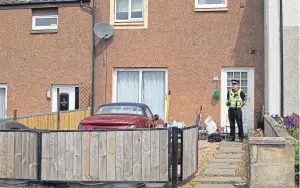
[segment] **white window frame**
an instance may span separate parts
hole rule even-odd
[[[225,0],[225,4],[200,4],[199,5],[198,0],[195,0],[195,8],[227,8],[227,1],[229,0]]]
[[[4,88],[5,90],[5,114],[4,118],[7,118],[7,91],[8,93],[7,88],[7,84],[0,84],[0,88]]]
[[[128,6],[129,6],[128,12],[129,16],[128,14],[128,19],[126,20],[118,20],[116,15],[117,13],[117,0],[114,0],[114,18],[115,22],[143,22],[144,20],[144,14],[145,0],[142,0],[142,6],[143,4],[142,13],[142,18],[131,18],[131,1],[133,0],[129,0]]]
[[[32,30],[47,30],[58,29],[58,15],[47,15],[43,16],[32,16]],[[57,23],[56,26],[36,26],[36,20],[39,19],[46,19],[49,18],[55,18],[57,19]]]
[[[117,68],[113,70],[113,76],[112,80],[113,84],[112,91],[112,102],[116,102],[117,100],[117,72],[128,71],[134,71],[139,72],[139,92],[141,91],[142,87],[142,72],[151,71],[164,71],[165,73],[165,117],[167,117],[167,103],[168,85],[168,69],[160,68]],[[139,101],[140,103],[142,99],[141,93],[140,92]],[[151,108],[150,110],[152,110]]]

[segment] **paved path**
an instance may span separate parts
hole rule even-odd
[[[214,156],[214,158],[209,160],[208,166],[205,170],[203,176],[199,177],[196,177],[193,181],[196,183],[195,188],[237,188],[234,185],[242,183],[242,177],[236,176],[236,172],[242,159],[242,154],[243,150],[242,148],[243,144],[239,142],[231,142],[221,141],[220,147],[218,151]]]

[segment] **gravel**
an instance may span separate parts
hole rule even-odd
[[[199,144],[198,157],[199,155],[198,162],[198,173],[194,176],[203,176],[203,174],[208,165],[208,161],[213,158],[213,157],[218,150],[220,146],[220,142],[216,142],[212,143],[206,141],[208,140],[201,140],[197,143]],[[192,180],[190,181],[184,185],[180,186],[183,188],[193,188],[194,186]]]
[[[247,183],[248,175],[248,160],[247,153],[248,151],[247,144],[248,143],[244,142],[243,147],[242,157],[242,161],[239,166],[239,167],[236,172],[238,177],[239,176],[242,177],[242,181],[243,183]]]

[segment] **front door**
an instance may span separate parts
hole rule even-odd
[[[221,108],[222,108],[221,113],[221,119],[222,127],[229,126],[230,124],[228,118],[228,107],[226,106],[227,98],[227,93],[232,86],[231,81],[232,79],[236,79],[240,82],[239,86],[244,92],[246,96],[247,103],[246,104],[242,109],[243,115],[243,121],[244,133],[248,133],[248,129],[254,126],[254,76],[253,69],[251,68],[226,68],[222,69],[222,76],[221,74],[222,80],[221,86],[222,88],[222,95],[221,99],[222,103]],[[230,128],[227,128],[227,132],[230,132]],[[236,132],[238,131],[237,124],[236,125]]]
[[[56,112],[58,104],[57,103],[57,88],[59,88],[59,95],[60,99],[59,104],[60,111],[74,110],[79,109],[79,86],[75,85],[53,85],[52,88],[52,112]]]
[[[6,104],[7,99],[7,95],[6,97],[7,92],[6,89],[7,89],[6,85],[0,84],[0,119],[3,118],[7,117],[6,116],[7,102]]]
[[[160,118],[165,119],[165,111],[167,87],[166,84],[167,75],[167,71],[163,69],[119,69],[115,71],[115,92],[114,96],[113,101],[120,102],[132,102],[143,103],[149,106],[153,114],[158,114]]]

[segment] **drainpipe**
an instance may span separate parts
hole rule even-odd
[[[284,115],[284,80],[283,75],[284,77],[283,66],[283,7],[282,9],[283,4],[283,0],[280,0],[280,6],[279,4],[280,10],[280,67],[281,89],[281,107],[280,111],[282,118]]]
[[[93,29],[94,29],[95,21],[95,0],[92,0],[92,8],[83,4],[83,1],[81,0],[80,3],[81,6],[84,7],[89,8],[92,12],[92,44],[92,75],[92,81],[91,102],[91,115],[94,115],[94,105],[95,81],[95,49],[95,35]]]

